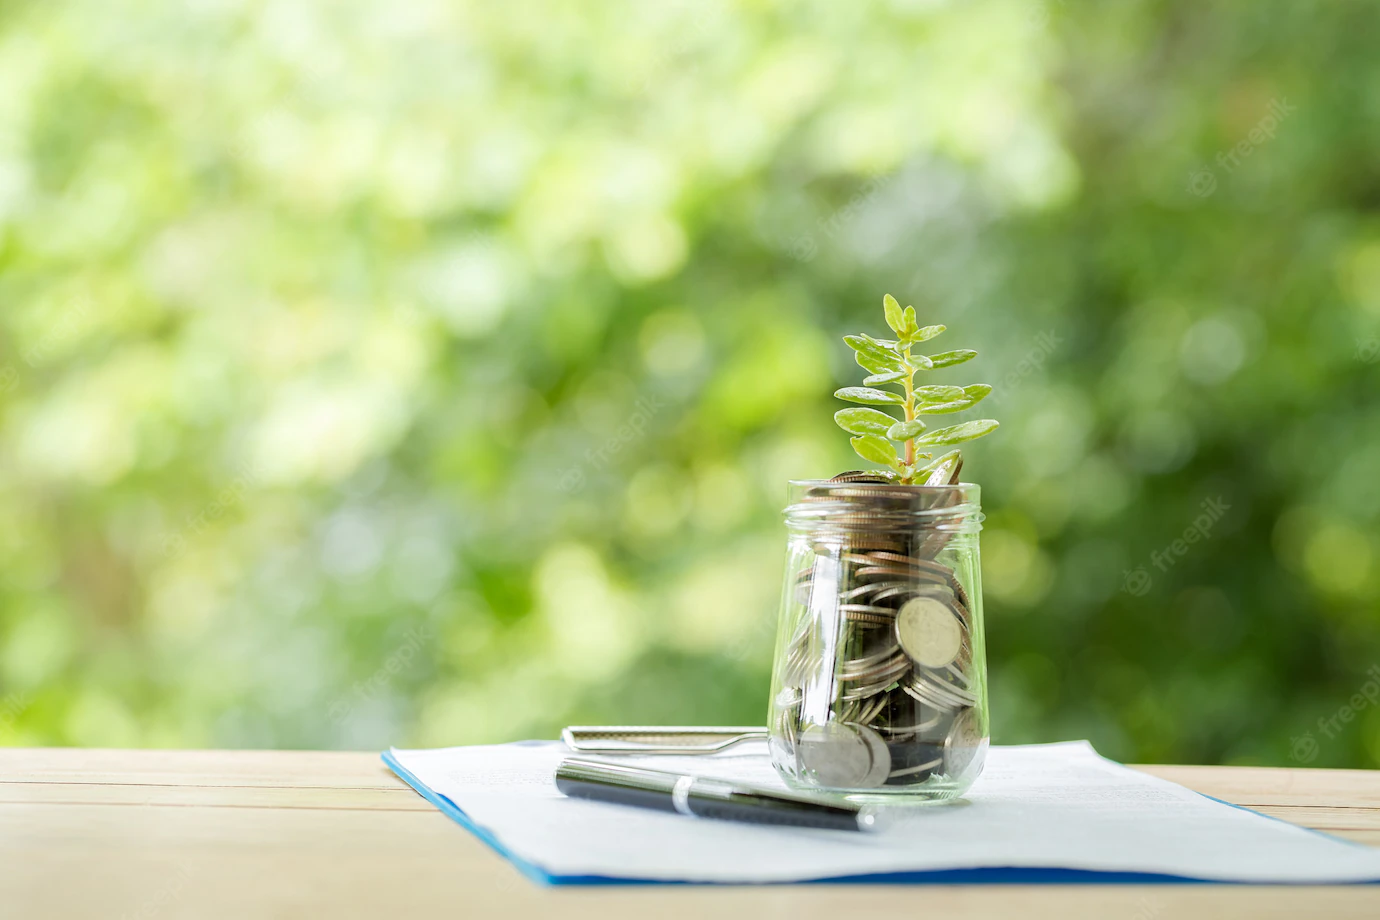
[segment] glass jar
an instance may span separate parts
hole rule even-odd
[[[982,771],[989,734],[979,551],[982,515],[978,485],[903,486],[863,481],[793,481],[786,511],[788,558],[778,629],[768,727],[773,765],[789,785],[799,788],[842,792],[854,798],[894,801],[898,796],[934,800],[960,796]]]

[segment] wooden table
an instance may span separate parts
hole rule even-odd
[[[879,916],[917,916],[955,918],[976,916],[1164,918],[1238,916],[1265,917],[1380,917],[1380,887],[1278,888],[1203,885],[982,887],[852,886],[538,888],[392,775],[374,754],[332,753],[0,749],[0,918],[108,918],[331,917],[346,918],[444,917],[679,918],[843,918],[867,909]],[[1368,844],[1380,846],[1380,772],[1326,770],[1160,766],[1140,768],[1233,803]]]

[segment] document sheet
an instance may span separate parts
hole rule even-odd
[[[877,877],[877,881],[1169,881],[1200,880],[1267,883],[1348,883],[1380,881],[1380,852],[1229,805],[1100,757],[1087,742],[990,748],[984,773],[966,796],[951,803],[882,809],[876,832],[851,832],[746,824],[563,797],[553,783],[555,767],[569,752],[560,742],[526,742],[518,744],[388,752],[384,760],[413,786],[536,879],[554,883],[646,882],[775,883]],[[618,756],[623,762],[786,789],[767,760],[765,745],[744,745],[742,750],[710,756]]]

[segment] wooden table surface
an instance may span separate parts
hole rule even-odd
[[[1109,886],[847,886],[539,888],[393,776],[373,753],[161,751],[0,749],[0,918],[98,918],[331,917],[335,918],[468,917],[656,918],[750,916],[756,918],[857,917],[857,911],[950,918],[985,916],[1133,918],[1175,920],[1186,917],[1380,917],[1380,887],[1282,888],[1205,885]],[[1140,768],[1216,797],[1367,844],[1380,846],[1380,772],[1295,769],[1158,766]]]

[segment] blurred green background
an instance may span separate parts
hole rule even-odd
[[[762,722],[783,553],[784,482],[855,468],[830,392],[861,377],[839,335],[882,331],[880,297],[887,290],[950,330],[935,346],[978,348],[978,360],[936,379],[995,384],[984,410],[1004,427],[966,452],[989,518],[983,540],[995,742],[1087,738],[1119,760],[1360,766],[1380,759],[1380,498],[1380,74],[1370,5],[1255,2],[531,3],[4,0],[0,19],[0,744],[339,747],[463,744],[551,735],[567,722]]]

